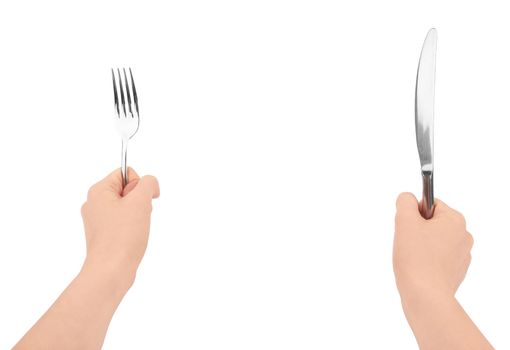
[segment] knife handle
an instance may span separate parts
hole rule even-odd
[[[419,209],[421,214],[423,218],[428,219],[432,218],[434,210],[434,205],[433,182],[433,171],[422,171],[423,188],[422,199],[420,203],[420,207]]]

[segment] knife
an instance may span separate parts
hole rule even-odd
[[[428,32],[423,45],[419,61],[417,73],[415,93],[415,117],[416,137],[419,156],[420,160],[423,185],[423,191],[419,209],[421,214],[425,219],[429,219],[433,216],[434,208],[433,177],[434,168],[433,163],[433,130],[434,108],[435,78],[435,68],[437,40],[437,32],[435,28],[431,28]]]

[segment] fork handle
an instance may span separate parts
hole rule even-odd
[[[127,160],[127,152],[128,140],[126,139],[122,139],[122,146],[121,163],[122,183],[122,187],[124,188],[127,184],[129,181],[128,177]]]

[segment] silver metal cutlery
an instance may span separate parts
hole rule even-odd
[[[418,150],[421,166],[423,185],[422,199],[420,203],[420,210],[421,214],[425,219],[429,219],[433,216],[434,208],[434,189],[433,180],[434,168],[433,157],[434,159],[433,139],[435,81],[436,52],[437,42],[437,32],[435,28],[431,28],[425,38],[420,57],[417,73],[415,95],[415,117],[416,137]]]
[[[112,74],[116,120],[115,124],[122,141],[121,154],[121,168],[123,183],[123,187],[129,182],[127,168],[127,157],[128,141],[137,133],[139,126],[139,115],[138,98],[132,73],[131,68],[129,68],[129,78],[125,68],[121,69],[117,68],[115,72],[113,68],[111,70]]]

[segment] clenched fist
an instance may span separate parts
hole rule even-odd
[[[154,176],[145,176],[140,178],[130,167],[128,175],[130,182],[122,189],[122,179],[120,169],[116,170],[102,180],[91,187],[88,193],[87,200],[83,205],[81,210],[85,229],[87,251],[86,264],[90,264],[108,269],[122,269],[131,273],[135,272],[145,252],[148,240],[152,207],[152,199],[159,196],[159,184]]]

